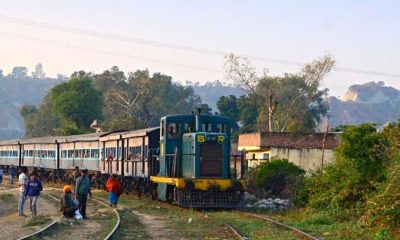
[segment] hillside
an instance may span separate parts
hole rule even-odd
[[[207,103],[210,107],[212,110],[212,112],[216,112],[217,110],[216,104],[218,100],[221,96],[234,95],[238,97],[241,95],[245,94],[243,90],[239,87],[231,85],[225,85],[221,82],[217,80],[218,81],[208,82],[202,86],[198,83],[187,82],[186,84],[194,89],[197,95],[198,94],[201,98],[203,103]]]
[[[330,109],[329,113],[330,117],[330,126],[334,127],[339,125],[358,124],[368,122],[372,122],[380,124],[384,124],[399,119],[400,113],[400,91],[392,87],[385,86],[383,82],[371,82],[361,85],[351,85],[341,100],[335,97],[329,97],[329,103]]]
[[[39,105],[42,98],[51,88],[51,87],[60,82],[60,81],[48,78],[40,79],[28,77],[21,78],[9,77],[0,77],[0,112],[3,114],[0,114],[0,139],[12,139],[22,137],[24,136],[24,124],[19,112],[20,108],[23,104]]]

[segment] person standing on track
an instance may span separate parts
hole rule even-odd
[[[0,186],[2,183],[3,179],[3,175],[4,173],[2,168],[0,165]]]
[[[80,175],[79,167],[77,166],[76,165],[75,169],[72,174],[73,176],[73,180],[74,182],[72,183],[76,184],[76,182]]]
[[[41,181],[37,178],[37,173],[33,171],[30,175],[30,180],[27,182],[25,192],[25,199],[29,198],[30,202],[29,203],[31,212],[31,216],[32,218],[36,216],[37,216],[37,204],[40,193],[43,189]]]
[[[10,184],[13,185],[14,185],[14,180],[16,176],[16,169],[13,164],[9,169],[9,172],[8,170],[10,177]]]
[[[28,175],[28,171],[27,167],[23,167],[22,169],[22,173],[19,176],[19,181],[18,183],[20,188],[19,191],[20,194],[19,199],[18,208],[19,216],[25,216],[26,218],[26,215],[24,215],[25,194],[26,185],[29,179]]]
[[[87,169],[80,171],[81,175],[78,179],[77,179],[75,187],[75,197],[79,202],[79,210],[83,218],[84,219],[88,219],[86,215],[86,205],[88,193],[92,198],[91,188],[90,190],[91,184],[90,180],[87,175],[88,171]]]
[[[106,191],[109,192],[109,196],[110,206],[118,207],[117,206],[119,196],[122,194],[122,186],[118,179],[116,174],[112,174],[110,178],[108,180],[106,184]]]

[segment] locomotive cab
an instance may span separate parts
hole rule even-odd
[[[181,115],[167,116],[161,119],[160,144],[160,170],[157,176],[150,177],[155,184],[155,193],[160,200],[174,200],[180,206],[185,207],[208,208],[234,208],[241,204],[243,196],[244,180],[238,180],[230,177],[230,128],[231,124],[229,119],[221,116],[203,115],[198,114],[196,115]]]

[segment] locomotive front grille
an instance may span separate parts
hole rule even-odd
[[[223,166],[222,162],[223,158],[222,144],[220,144],[212,142],[207,142],[202,144],[201,145],[200,150],[201,154],[200,159],[200,176],[203,177],[222,177],[223,175]]]

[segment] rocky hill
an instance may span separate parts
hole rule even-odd
[[[58,80],[47,78],[42,79],[27,77],[20,78],[10,77],[0,77],[0,139],[13,139],[25,136],[24,135],[24,124],[19,112],[20,108],[23,104],[39,105],[42,98],[51,88],[51,87],[60,82]]]
[[[330,97],[329,100],[330,109],[329,114],[330,126],[333,127],[340,125],[355,124],[370,122],[381,124],[398,120],[400,116],[400,91],[392,87],[386,86],[385,87],[384,82],[371,82],[361,85],[351,85],[348,90],[341,100],[335,97]]]

